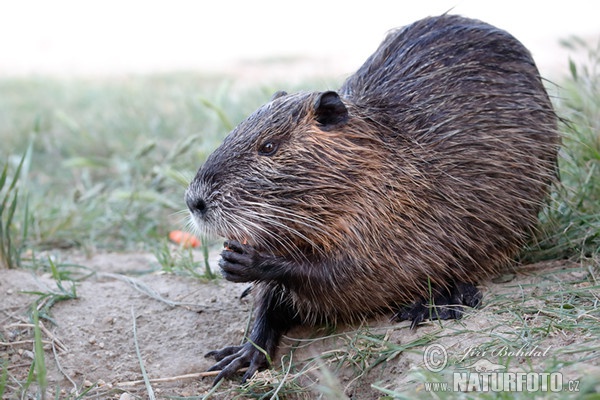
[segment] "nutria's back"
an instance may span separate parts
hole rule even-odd
[[[404,251],[417,252],[424,241],[433,246],[430,250],[445,259],[436,269],[439,277],[449,268],[446,278],[475,282],[495,271],[514,257],[534,228],[550,183],[555,177],[558,144],[557,119],[534,62],[528,50],[507,32],[482,22],[455,16],[443,16],[425,19],[390,33],[374,54],[344,83],[339,92],[350,111],[369,123],[373,133],[379,135],[385,146],[397,146],[397,153],[392,152],[388,166],[391,174],[397,177],[395,184],[403,186],[405,192],[397,190],[396,202],[405,197],[416,203],[405,206],[404,216],[395,215],[394,223],[413,227],[404,233],[414,237],[415,246]]]
[[[237,349],[241,353],[231,361],[232,347],[212,354],[223,361],[213,368],[227,367],[218,379],[249,363],[251,372],[267,361],[252,345],[257,345],[272,354],[282,332],[297,323],[349,320],[377,312],[393,311],[398,319],[411,319],[415,324],[433,315],[427,306],[432,297],[437,306],[449,306],[435,311],[438,318],[458,318],[461,313],[454,305],[476,305],[481,297],[473,286],[513,259],[533,229],[555,172],[559,138],[556,118],[530,53],[510,34],[479,21],[448,15],[425,19],[389,34],[380,47],[355,74],[349,77],[338,92],[279,94],[235,128],[201,168],[187,191],[186,200],[198,228],[230,239],[219,263],[227,280],[256,282],[257,316],[250,343]]]

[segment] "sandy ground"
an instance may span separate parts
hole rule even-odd
[[[96,274],[77,283],[77,299],[57,303],[50,311],[55,324],[44,321],[45,358],[48,369],[48,398],[53,398],[55,389],[60,387],[60,399],[92,386],[87,396],[119,399],[148,398],[142,379],[141,369],[134,342],[134,314],[137,341],[146,371],[151,379],[162,378],[162,382],[152,381],[152,387],[157,399],[172,396],[202,396],[210,390],[212,379],[198,376],[213,364],[202,356],[208,351],[237,343],[242,340],[251,310],[251,302],[238,298],[247,286],[223,281],[203,282],[187,277],[148,271],[157,265],[152,255],[144,254],[99,254],[90,258],[70,256],[69,261],[95,270]],[[423,365],[423,348],[431,338],[457,354],[465,353],[468,348],[491,341],[488,330],[503,318],[485,307],[490,297],[507,291],[507,284],[489,284],[484,289],[484,306],[460,321],[445,322],[441,328],[439,324],[426,324],[411,332],[406,323],[392,324],[385,318],[368,322],[369,332],[382,334],[391,344],[409,344],[417,340],[424,340],[423,345],[396,355],[364,376],[357,378],[356,365],[346,364],[339,369],[334,384],[353,399],[375,399],[382,394],[370,387],[373,383],[391,389],[418,393],[423,387],[411,377],[412,367]],[[18,380],[25,380],[30,368],[33,354],[32,331],[26,316],[28,308],[36,296],[24,293],[29,290],[47,292],[56,288],[56,282],[48,275],[39,275],[27,270],[0,270],[0,331],[6,343],[0,344],[0,356],[9,358],[9,376]],[[291,348],[300,345],[294,352],[295,360],[308,359],[322,353],[341,355],[328,358],[327,368],[331,370],[343,354],[348,359],[348,344],[368,346],[368,342],[360,343],[360,332],[364,333],[365,327],[339,327],[336,337],[306,342],[301,340],[327,334],[320,329],[300,328],[289,333],[281,348],[281,355],[288,355]],[[509,285],[521,284],[528,291],[528,284],[539,281],[536,275],[538,271],[560,270],[564,265],[559,262],[526,267]],[[600,376],[597,357],[573,367],[565,367],[564,372],[572,379],[579,379],[583,374]],[[568,333],[560,335],[552,335],[543,341],[545,348],[558,348],[583,339]],[[324,363],[316,364],[315,372],[306,374],[306,383],[314,387],[327,381],[327,374],[317,368]],[[231,398],[236,394],[230,390],[240,385],[238,380],[221,385],[214,398]],[[524,358],[518,362],[527,368],[540,362],[538,370],[542,371],[549,357]],[[17,388],[10,378],[5,399],[14,398]],[[494,331],[495,335],[510,337],[512,328],[508,325]],[[385,349],[385,344],[371,348],[374,357]],[[257,380],[268,380],[272,371],[266,371]],[[524,302],[523,306],[536,308],[537,304]],[[274,370],[282,371],[279,364]]]

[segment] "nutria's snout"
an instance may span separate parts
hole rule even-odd
[[[189,210],[192,223],[198,229],[203,230],[208,221],[209,215],[209,204],[210,202],[202,185],[196,179],[191,182],[186,191],[184,196],[186,204]]]
[[[234,238],[241,237],[238,231],[232,223],[222,211],[224,207],[229,207],[230,203],[223,204],[223,196],[221,191],[214,189],[211,182],[207,182],[204,177],[196,178],[189,185],[184,195],[184,199],[189,211],[189,218],[190,224],[198,233],[208,236],[215,236],[227,238]],[[204,171],[200,168],[199,175]]]
[[[189,189],[186,194],[185,199],[187,205],[192,215],[202,217],[207,213],[208,207],[206,201],[201,197],[197,197],[192,194]]]

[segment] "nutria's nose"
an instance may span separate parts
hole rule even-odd
[[[206,213],[207,209],[207,205],[205,201],[201,198],[196,198],[193,196],[188,195],[187,197],[186,195],[186,203],[190,211],[194,214],[199,214],[202,216]]]

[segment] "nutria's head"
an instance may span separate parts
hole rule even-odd
[[[367,133],[362,120],[353,115],[352,106],[344,103],[337,93],[329,91],[320,93],[276,94],[270,102],[260,108],[232,131],[220,146],[210,155],[189,186],[185,198],[196,226],[204,233],[248,242],[256,247],[282,255],[307,257],[328,250],[347,227],[348,216],[358,213],[366,206],[361,200],[361,193],[369,183],[365,183],[365,178],[370,178],[368,170],[377,167],[381,153],[378,135]]]

